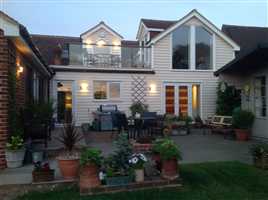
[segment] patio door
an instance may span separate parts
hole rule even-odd
[[[194,117],[198,115],[200,115],[200,88],[199,84],[191,84],[173,83],[169,83],[164,85],[165,91],[165,113],[170,114],[174,114],[176,115],[185,117],[186,116],[190,116]]]

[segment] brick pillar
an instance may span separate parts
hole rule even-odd
[[[8,131],[8,68],[9,64],[8,57],[8,42],[4,35],[4,31],[0,28],[0,169],[2,169],[6,167],[5,153],[5,147],[7,139]]]

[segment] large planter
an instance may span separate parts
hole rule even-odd
[[[6,150],[5,157],[6,155],[7,167],[10,168],[17,168],[22,166],[23,164],[23,162],[25,154],[25,150],[24,148],[22,149],[13,151],[9,150]]]
[[[61,173],[65,180],[66,179],[76,179],[78,177],[79,167],[79,159],[72,159],[58,158],[58,163]]]
[[[53,170],[43,170],[41,171],[33,171],[32,174],[32,178],[33,182],[44,182],[53,181],[54,179],[54,175],[55,171]]]
[[[121,186],[126,185],[130,183],[132,181],[130,176],[118,176],[114,177],[107,177],[106,180],[106,184],[109,186]]]
[[[245,141],[249,140],[250,131],[246,129],[235,129],[236,140],[237,139],[239,141]]]
[[[99,171],[98,167],[94,164],[89,164],[85,166],[83,166],[81,167],[80,172],[80,178],[79,182],[80,190],[81,191],[85,189],[88,189],[96,187],[101,185],[101,183],[98,176]]]
[[[173,180],[177,178],[178,178],[178,166],[177,159],[172,159],[168,160],[163,160],[162,163],[162,168],[161,173],[162,177],[169,180]]]
[[[135,172],[135,182],[143,182],[144,180],[144,169],[136,169]]]

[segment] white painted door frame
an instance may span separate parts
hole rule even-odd
[[[179,87],[181,86],[185,86],[187,87],[188,99],[188,115],[191,116],[192,116],[192,86],[196,84],[199,85],[201,84],[199,83],[189,83],[171,82],[167,82],[163,84],[164,88],[163,96],[164,101],[163,102],[164,113],[166,113],[166,86],[174,86],[175,91],[174,92],[174,101],[175,115],[179,115],[180,112],[179,107]]]

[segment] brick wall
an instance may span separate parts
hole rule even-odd
[[[25,61],[23,58],[15,48],[8,40],[4,35],[4,33],[0,28],[0,169],[6,168],[5,153],[5,146],[7,141],[8,135],[8,71],[13,69],[16,73],[18,66],[17,65],[18,62],[23,68],[23,72],[16,74],[16,106],[15,104],[17,110],[25,105],[26,97],[26,89],[25,85],[27,68],[26,67]]]
[[[8,71],[9,61],[8,56],[9,58],[8,49],[8,42],[6,38],[4,36],[4,32],[0,28],[0,169],[6,167],[5,154],[5,147],[7,139],[8,129]]]

